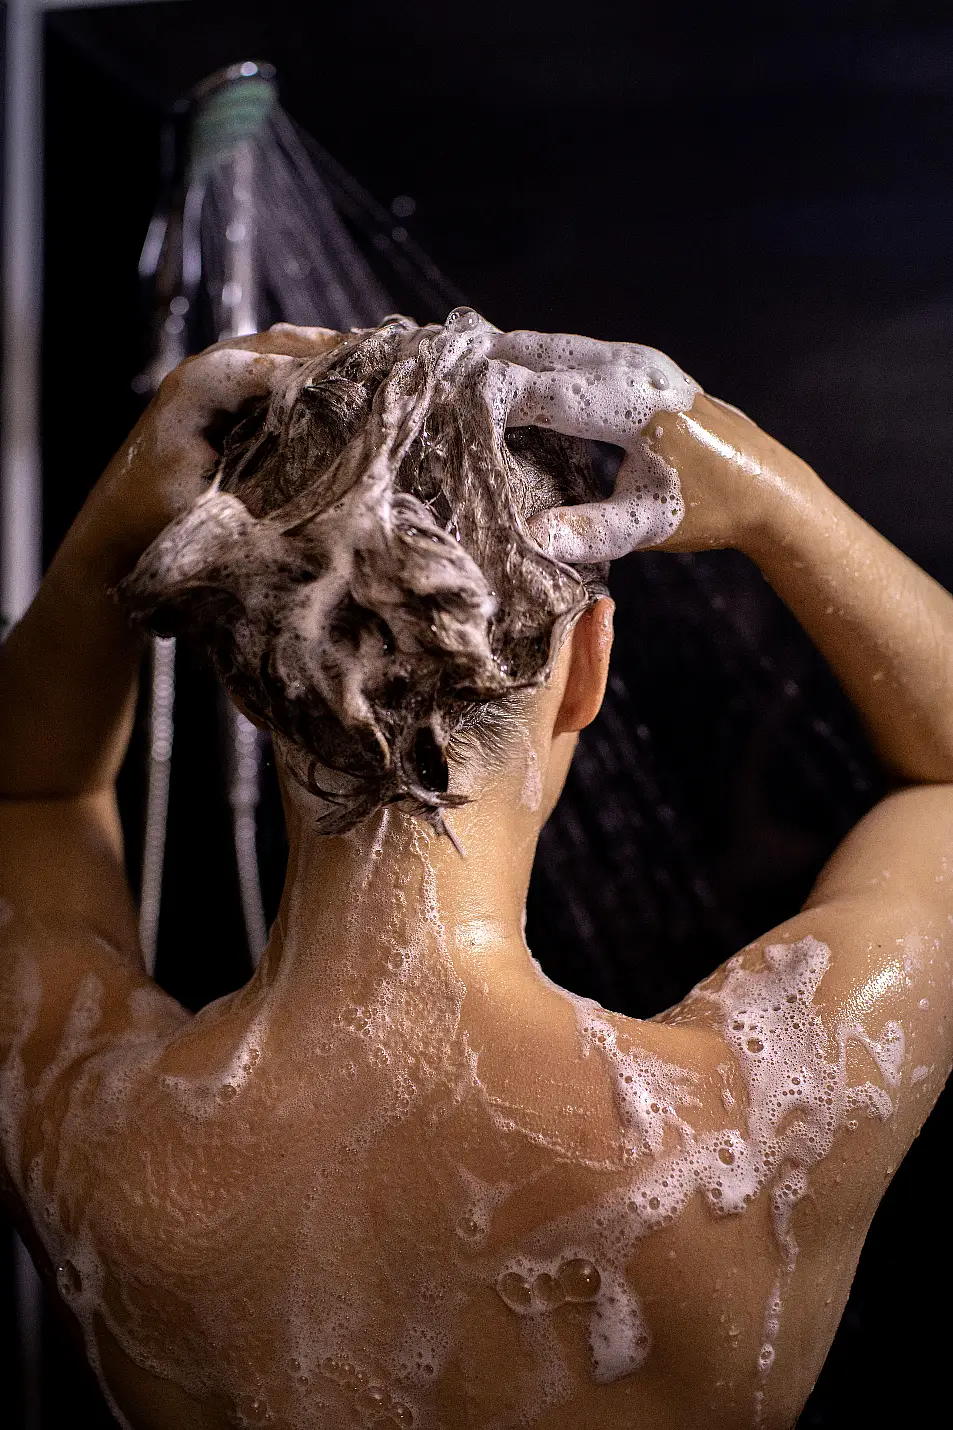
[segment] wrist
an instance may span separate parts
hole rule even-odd
[[[740,520],[736,547],[760,565],[784,555],[793,556],[801,546],[813,546],[820,527],[830,527],[841,503],[812,468],[796,459],[796,464],[774,471],[760,473],[756,499],[748,502]]]

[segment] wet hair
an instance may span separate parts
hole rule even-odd
[[[527,522],[541,510],[598,496],[585,444],[537,427],[504,430],[497,369],[486,357],[490,328],[475,315],[461,319],[459,310],[442,326],[419,327],[403,317],[348,336],[333,350],[302,364],[270,400],[247,411],[226,437],[220,468],[207,495],[160,534],[118,590],[132,617],[159,634],[191,633],[204,643],[225,686],[248,713],[268,727],[291,775],[324,802],[318,827],[340,834],[382,805],[397,803],[445,830],[442,811],[466,798],[450,791],[448,748],[460,736],[494,747],[521,693],[544,683],[571,622],[605,590],[605,567],[570,567],[546,557],[529,537]]]

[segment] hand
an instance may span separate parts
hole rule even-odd
[[[530,526],[533,536],[552,557],[577,563],[611,560],[644,547],[690,550],[743,545],[760,520],[763,503],[780,483],[814,476],[810,469],[734,408],[706,396],[672,361],[656,351],[633,344],[599,342],[575,335],[500,334],[490,348],[508,426],[548,425],[569,435],[611,442],[625,452],[613,494],[605,501],[541,513]]]
[[[166,525],[187,509],[205,492],[219,457],[207,438],[210,427],[223,415],[237,413],[249,400],[264,398],[299,365],[336,345],[342,336],[332,330],[280,324],[261,334],[224,341],[185,361],[167,377],[125,444],[113,459],[87,501],[65,543],[114,584],[127,573],[144,550]]]
[[[548,426],[572,436],[616,444],[624,453],[613,495],[605,501],[540,514],[531,525],[532,534],[542,548],[557,559],[580,564],[612,560],[636,548],[657,544],[675,531],[683,515],[677,472],[652,452],[642,438],[643,429],[661,412],[678,413],[689,408],[700,387],[662,353],[636,344],[603,342],[575,335],[519,332],[495,334],[488,343],[491,374],[498,388],[499,417],[505,428],[524,425]]]
[[[643,439],[648,451],[678,475],[683,507],[683,518],[672,535],[659,544],[664,550],[693,551],[731,547],[751,552],[757,546],[758,535],[779,511],[779,501],[787,503],[789,513],[796,511],[799,502],[823,485],[809,465],[766,433],[739,409],[701,392],[687,412],[662,414],[650,423]]]

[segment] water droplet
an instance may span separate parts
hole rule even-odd
[[[325,1357],[320,1364],[321,1372],[329,1377],[338,1381],[345,1381],[353,1377],[355,1368],[349,1361],[338,1355]]]
[[[240,1418],[247,1424],[256,1425],[262,1425],[270,1421],[271,1417],[270,1410],[267,1402],[262,1396],[255,1395],[240,1397],[236,1404],[236,1409]]]
[[[384,1388],[377,1385],[370,1385],[361,1391],[355,1402],[358,1410],[375,1411],[385,1408],[390,1409],[390,1396]]]

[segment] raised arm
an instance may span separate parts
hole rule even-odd
[[[0,798],[9,800],[80,795],[111,787],[124,754],[132,713],[141,646],[109,592],[164,526],[200,496],[217,459],[204,434],[216,417],[270,391],[275,378],[302,356],[313,356],[325,330],[281,329],[259,337],[217,347],[173,372],[91,494],[51,564],[33,604],[0,649]]]
[[[886,1142],[901,1150],[908,1144],[946,1079],[953,1052],[953,598],[831,492],[814,471],[734,409],[700,395],[689,412],[661,418],[645,436],[656,456],[679,471],[686,515],[667,547],[681,549],[734,544],[752,557],[815,642],[855,705],[881,758],[902,787],[883,801],[849,833],[820,875],[803,910],[753,947],[755,958],[775,940],[811,936],[830,945],[830,965],[816,996],[836,1027],[854,1026],[860,1008],[870,1020],[871,1036],[889,1021],[897,1021],[905,1042],[904,1074],[915,1096],[900,1099]]]
[[[647,431],[647,446],[667,464],[679,469],[687,515],[675,535],[664,544],[671,550],[733,544],[751,556],[815,642],[857,708],[881,761],[901,782],[953,783],[953,597],[841,501],[811,468],[733,408],[700,394],[689,413],[662,416]]]
[[[17,1033],[18,981],[26,964],[39,965],[44,1001],[32,1047],[41,1066],[67,1014],[79,983],[90,970],[123,1001],[128,978],[144,981],[134,911],[126,881],[114,786],[131,725],[142,643],[112,599],[111,589],[165,525],[203,493],[217,458],[205,435],[211,423],[251,399],[269,394],[276,378],[338,340],[325,330],[278,328],[267,334],[216,347],[173,372],[92,493],[56,555],[33,604],[0,650],[0,1057]]]
[[[526,332],[498,335],[493,350],[510,425],[542,424],[573,435],[616,443],[625,453],[614,493],[606,501],[544,513],[535,520],[534,534],[552,555],[570,561],[613,559],[647,546],[684,551],[736,546],[753,558],[821,650],[856,706],[884,763],[899,779],[919,783],[953,781],[953,598],[839,500],[812,469],[736,409],[704,394],[669,358],[638,345]]]

